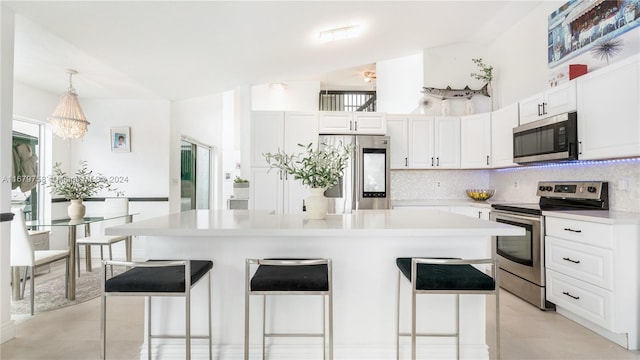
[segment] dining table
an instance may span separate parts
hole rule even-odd
[[[68,227],[68,244],[69,252],[67,293],[66,296],[68,300],[75,300],[76,294],[76,269],[77,253],[76,249],[77,233],[78,226],[84,226],[84,232],[85,236],[90,236],[91,230],[91,224],[111,220],[124,218],[127,223],[131,223],[134,213],[130,214],[124,214],[104,216],[89,216],[78,219],[72,219],[68,218],[48,220],[43,219],[27,221],[26,226],[30,229],[38,229],[56,227]],[[129,235],[125,241],[126,247],[126,260],[131,262],[132,254],[132,237]],[[91,253],[90,246],[86,247],[86,259],[87,269],[91,269]]]

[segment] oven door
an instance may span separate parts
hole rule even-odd
[[[545,286],[544,275],[544,263],[542,238],[543,216],[519,214],[497,211],[492,211],[490,215],[492,221],[525,228],[525,235],[521,236],[494,236],[492,243],[493,251],[496,256],[500,268],[510,273],[526,280],[540,286]]]

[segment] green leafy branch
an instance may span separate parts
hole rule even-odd
[[[279,149],[276,153],[262,153],[271,168],[276,168],[283,171],[292,176],[297,180],[301,180],[302,184],[314,188],[327,188],[338,183],[342,176],[352,150],[354,146],[346,146],[341,144],[337,146],[330,146],[323,144],[322,150],[313,150],[313,143],[307,145],[297,144],[305,151],[295,154],[288,154]]]
[[[470,75],[474,78],[485,82],[488,83],[492,81],[493,77],[492,70],[493,72],[493,67],[484,64],[482,58],[477,58],[479,59],[472,59],[472,62],[477,65],[480,69],[480,73],[471,73]]]

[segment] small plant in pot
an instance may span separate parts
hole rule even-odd
[[[237,175],[234,180],[233,189],[234,193],[234,197],[238,199],[248,199],[249,197],[249,186],[250,184],[248,180],[241,178]]]
[[[74,176],[69,175],[61,169],[61,163],[55,163],[53,170],[53,176],[51,176],[48,186],[51,190],[51,194],[61,196],[72,202],[68,209],[68,214],[71,220],[75,220],[83,218],[87,209],[82,203],[83,199],[96,195],[100,190],[117,191],[112,185],[106,176],[98,173],[94,175],[93,170],[88,169],[87,161],[79,161],[80,168],[76,171]]]

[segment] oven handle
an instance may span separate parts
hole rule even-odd
[[[495,214],[494,219],[494,220],[501,219],[510,220],[508,219],[523,220],[535,222],[540,222],[540,216],[536,216],[534,215],[529,217],[525,216],[518,215],[512,214],[506,214],[502,212],[492,211],[491,214]]]

